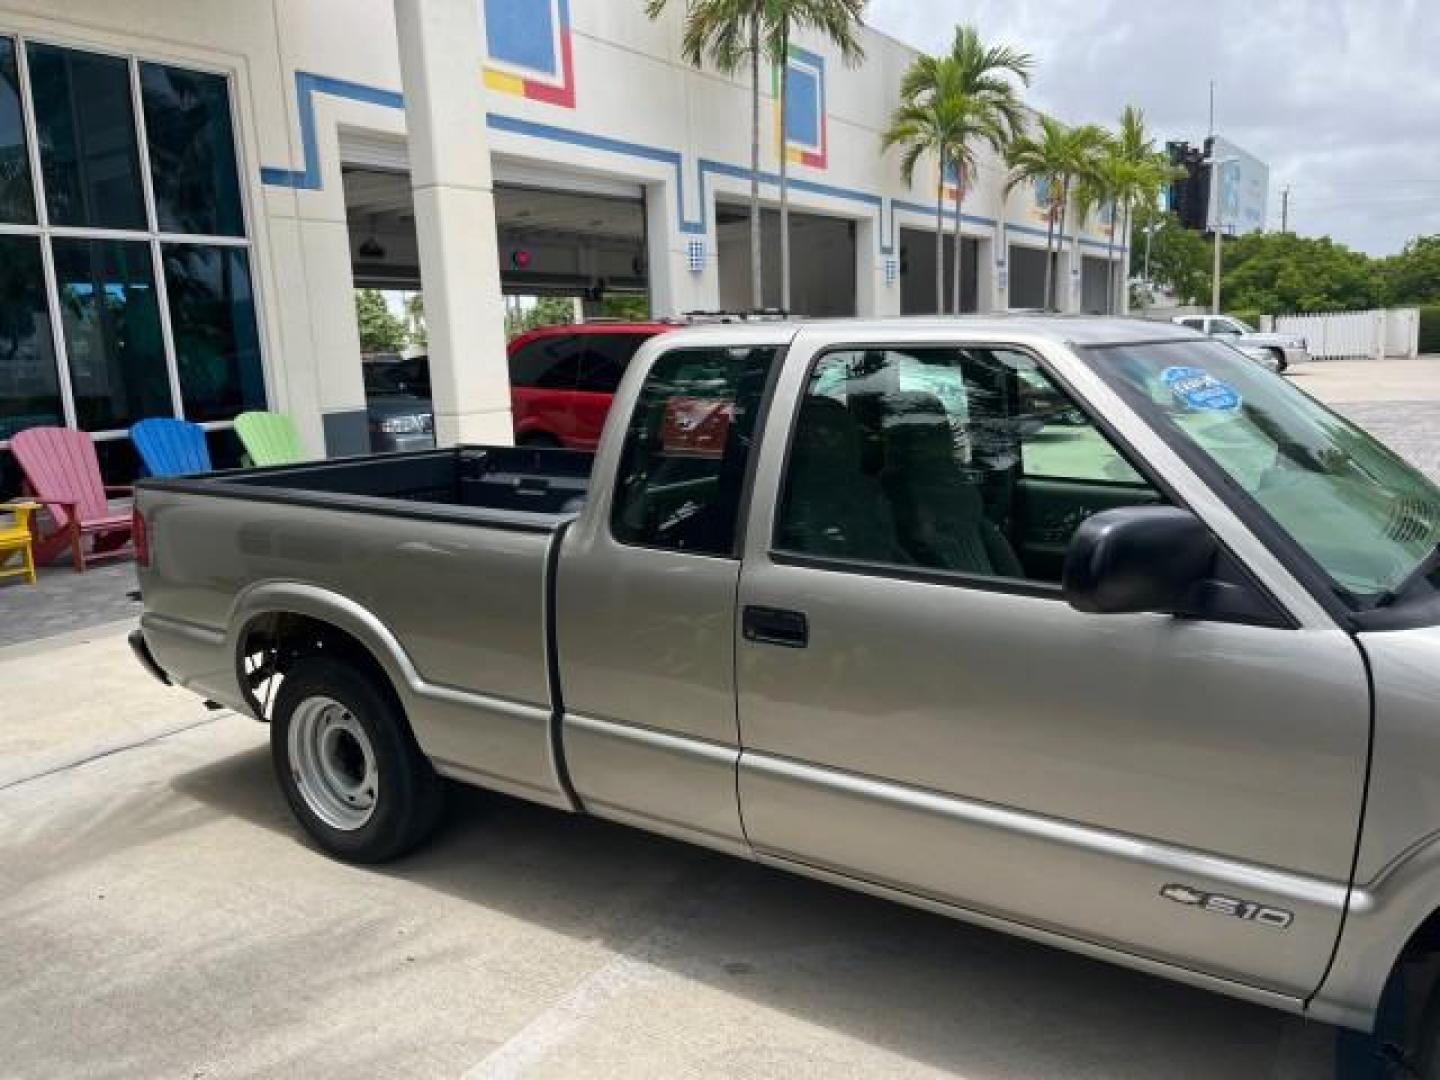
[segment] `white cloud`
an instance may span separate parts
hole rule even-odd
[[[1306,234],[1324,234],[1376,254],[1394,251],[1415,234],[1440,233],[1440,83],[1430,71],[1440,51],[1440,9],[1425,0],[1128,0],[871,0],[867,22],[917,47],[935,52],[947,47],[954,24],[973,21],[988,40],[1005,41],[1035,54],[1038,67],[1029,100],[1066,121],[1113,123],[1126,103],[1140,105],[1158,139],[1203,140],[1207,130],[1209,81],[1217,83],[1217,130],[1271,165],[1271,223],[1278,226],[1281,186],[1291,185],[1291,228]]]

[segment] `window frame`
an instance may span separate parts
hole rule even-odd
[[[67,428],[86,431],[96,443],[127,440],[128,428],[84,429],[78,422],[68,353],[60,311],[60,295],[52,244],[53,239],[137,241],[149,247],[173,417],[186,420],[164,268],[164,248],[168,243],[241,248],[247,250],[261,373],[267,406],[271,399],[272,380],[268,362],[263,292],[254,235],[256,217],[247,165],[236,70],[188,57],[152,55],[46,33],[34,34],[3,26],[0,35],[13,41],[35,220],[31,225],[0,221],[0,234],[35,237],[41,249],[42,286],[51,315],[51,336],[61,400],[62,422]],[[28,52],[30,44],[118,58],[126,62],[145,217],[145,228],[126,229],[55,225],[50,222],[40,158]],[[238,236],[164,232],[158,226],[140,72],[141,63],[176,68],[225,80],[243,231]],[[233,420],[197,422],[206,433],[233,429]],[[0,439],[0,451],[7,450],[10,442]]]
[[[749,456],[742,476],[729,552],[712,552],[682,549],[628,540],[617,534],[614,527],[622,480],[621,471],[632,422],[641,403],[645,387],[657,362],[674,353],[688,351],[708,351],[733,347],[720,344],[683,344],[657,352],[649,361],[626,418],[625,434],[616,457],[615,471],[609,489],[603,528],[610,542],[625,548],[661,552],[675,556],[742,563],[743,559],[758,466],[761,459],[779,377],[785,366],[790,343],[760,342],[748,343],[748,350],[769,349],[774,352],[756,408],[755,426],[752,432]]]
[[[1090,404],[1035,348],[1014,341],[890,340],[827,344],[817,349],[808,360],[792,406],[778,480],[766,555],[773,564],[954,587],[1063,602],[1062,584],[874,561],[841,556],[809,554],[781,546],[782,514],[788,500],[792,458],[799,416],[816,368],[825,357],[836,353],[876,351],[912,351],[930,349],[967,349],[1004,350],[1028,356],[1051,382],[1066,395],[1136,472],[1172,506],[1194,512],[1172,487],[1151,467],[1117,429],[1091,408]]]

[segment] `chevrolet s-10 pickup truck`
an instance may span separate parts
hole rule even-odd
[[[1360,1030],[1394,1014],[1414,1069],[1437,1070],[1437,1017],[1421,988],[1440,945],[1440,490],[1371,437],[1226,346],[1176,326],[1116,319],[1004,318],[739,324],[685,328],[647,342],[626,374],[596,453],[476,445],[139,483],[135,510],[144,614],[131,644],[154,675],[269,723],[277,777],[298,820],[322,849],[370,863],[405,853],[437,825],[447,778],[643,828]]]

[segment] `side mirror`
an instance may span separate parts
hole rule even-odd
[[[1087,613],[1157,612],[1176,614],[1195,613],[1206,606],[1204,598],[1220,548],[1207,527],[1191,512],[1173,507],[1143,506],[1108,510],[1091,515],[1076,531],[1067,550],[1062,577],[1063,596],[1072,607]]]

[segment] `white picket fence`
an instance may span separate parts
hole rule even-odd
[[[1415,357],[1418,353],[1419,311],[1412,308],[1277,316],[1272,319],[1275,332],[1298,335],[1305,339],[1311,356],[1317,359],[1382,359],[1388,357]]]

